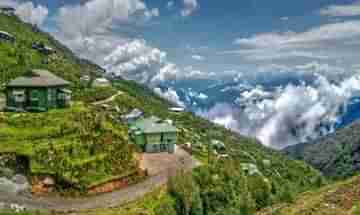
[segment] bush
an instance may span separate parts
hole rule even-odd
[[[177,215],[174,205],[169,201],[164,201],[166,202],[163,202],[159,205],[156,207],[155,207],[154,211],[155,215]]]

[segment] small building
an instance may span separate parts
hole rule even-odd
[[[177,113],[180,113],[185,112],[185,108],[181,107],[173,107],[169,108],[169,111]]]
[[[219,154],[224,154],[226,151],[226,147],[224,143],[218,140],[211,140],[211,145],[214,150]]]
[[[163,152],[174,153],[176,149],[177,137],[177,128],[165,122],[158,118],[153,116],[149,118],[136,120],[136,122],[131,124],[130,135],[134,142],[138,145],[147,153],[158,153]]]
[[[91,79],[89,75],[84,75],[80,77],[80,81],[84,83],[86,83],[90,81]]]
[[[109,80],[105,78],[98,78],[94,80],[92,84],[93,87],[107,87],[111,85]]]
[[[123,116],[122,115],[122,119],[127,121],[129,123],[133,123],[144,115],[143,111],[140,110],[136,108],[134,109],[129,113]]]
[[[38,51],[43,54],[48,55],[54,54],[56,51],[54,49],[50,47],[45,45],[44,43],[40,42],[36,42],[32,44],[32,48]]]
[[[15,42],[15,37],[11,34],[7,32],[3,31],[0,31],[0,41],[3,40],[1,41]]]
[[[15,8],[8,6],[0,6],[0,13],[3,14],[10,16],[15,15]]]
[[[45,70],[33,70],[26,73],[26,75],[17,78],[8,83],[6,87],[6,111],[37,111],[41,112],[56,108],[64,108],[70,106],[71,95],[71,91],[66,88],[69,87],[70,83],[56,76],[50,72]]]

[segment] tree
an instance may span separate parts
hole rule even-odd
[[[203,215],[203,204],[202,200],[200,196],[200,191],[199,187],[195,182],[191,173],[187,173],[180,171],[177,175],[169,179],[168,185],[169,193],[174,197],[176,204],[176,210],[178,215]]]
[[[177,215],[176,211],[173,205],[170,201],[165,201],[158,205],[154,208],[154,214],[157,215]]]

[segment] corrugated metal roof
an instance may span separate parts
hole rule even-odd
[[[164,133],[177,132],[177,128],[167,123],[161,122],[161,120],[159,118],[155,117],[151,117],[149,118],[137,120],[133,125],[138,128],[144,133]]]
[[[10,87],[47,87],[64,86],[68,86],[70,83],[58,77],[50,72],[46,70],[33,70],[30,72],[32,72],[31,76],[25,76],[19,77],[11,81],[7,86]]]
[[[0,31],[0,34],[2,34],[12,38],[14,38],[14,36],[13,35],[9,33],[4,31]]]

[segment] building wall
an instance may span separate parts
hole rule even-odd
[[[141,135],[135,135],[135,141],[137,145],[143,146],[147,143],[146,142],[144,134],[139,134]]]
[[[177,136],[175,132],[171,133],[164,133],[150,134],[146,134],[146,139],[145,152],[150,153],[154,153],[165,152],[174,153],[175,151],[175,147],[177,139]]]
[[[174,133],[163,133],[163,141],[166,143],[174,143],[174,145],[177,141],[177,135],[174,131]]]
[[[147,144],[160,144],[161,142],[161,135],[160,133],[157,133],[153,134],[146,134],[146,140]]]
[[[28,103],[26,106],[26,109],[32,111],[47,111],[48,109],[48,93],[47,88],[29,88],[31,89],[27,89],[27,93]]]
[[[65,100],[63,101],[58,98],[60,88],[25,88],[17,87],[15,88],[8,88],[6,91],[6,105],[8,110],[18,111],[18,110],[41,111],[46,111],[50,109],[57,108],[64,108],[68,106],[68,102]],[[15,97],[13,94],[14,91],[18,91],[20,90],[25,91],[25,100],[23,103],[19,103],[15,102]]]

